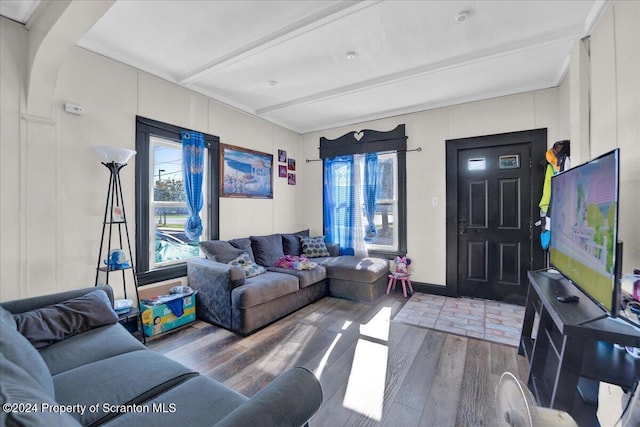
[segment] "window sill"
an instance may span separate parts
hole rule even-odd
[[[137,276],[138,286],[143,286],[163,281],[185,277],[187,274],[187,270],[186,263],[174,265],[160,268],[144,272],[138,272]]]
[[[406,256],[406,251],[386,251],[373,250],[369,251],[369,256],[374,257],[392,260],[393,259],[398,256]]]

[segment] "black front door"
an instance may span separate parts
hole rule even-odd
[[[543,185],[533,176],[532,141],[520,138],[520,131],[511,143],[504,139],[505,135],[497,135],[500,145],[491,145],[491,140],[484,141],[487,146],[478,146],[477,141],[468,148],[463,142],[456,150],[456,176],[455,195],[450,195],[449,181],[447,199],[455,197],[455,217],[448,216],[448,221],[455,221],[455,228],[448,226],[448,230],[455,231],[455,237],[447,235],[448,239],[455,238],[455,252],[448,251],[448,263],[455,262],[455,282],[458,295],[524,304],[528,285],[527,271],[536,267],[533,259],[534,251],[541,255],[541,248],[534,248],[534,232],[531,226],[538,200],[533,197],[539,193],[534,187]],[[536,168],[541,169],[540,159],[536,159]],[[449,254],[455,255],[455,259],[449,260]],[[448,267],[448,272],[453,272],[453,267]],[[538,156],[541,147],[536,147]]]

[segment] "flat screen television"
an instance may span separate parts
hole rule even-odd
[[[550,216],[551,220],[550,261],[552,266],[558,270],[612,316],[616,316],[618,311],[619,265],[621,261],[621,244],[617,244],[619,185],[619,149],[615,149],[592,160],[554,176],[551,182],[551,193]]]

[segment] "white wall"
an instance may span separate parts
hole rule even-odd
[[[23,116],[25,110],[26,48],[26,32],[22,26],[0,17],[2,87],[1,180],[0,259],[0,301],[93,285],[109,173],[99,162],[91,147],[98,145],[109,145],[135,148],[135,116],[138,115],[219,136],[222,143],[249,148],[277,155],[277,149],[285,149],[291,158],[300,159],[300,135],[133,68],[78,48],[72,48],[59,69],[55,88],[52,123],[38,123]],[[220,203],[220,237],[224,239],[249,235],[300,230],[305,225],[301,217],[300,186],[289,186],[286,179],[277,177],[277,160],[276,156],[273,200],[221,198]],[[121,173],[130,232],[135,236],[134,160]],[[63,107],[67,101],[82,106],[85,111],[82,117],[65,113]]]
[[[591,84],[591,134],[590,159],[616,148],[620,148],[620,173],[619,238],[624,241],[623,256],[623,273],[631,273],[634,268],[640,268],[640,223],[637,216],[640,211],[640,199],[639,195],[640,181],[640,27],[640,2],[616,1],[609,5],[592,33],[590,42]]]
[[[448,139],[548,127],[548,146],[561,139],[571,139],[572,165],[579,164],[617,147],[621,148],[621,170],[619,236],[624,242],[623,272],[628,273],[640,266],[640,228],[637,218],[640,207],[640,199],[637,195],[640,186],[640,58],[640,2],[617,1],[610,3],[593,30],[588,47],[579,40],[570,54],[568,72],[558,88],[460,105],[316,132],[303,135],[303,151],[306,158],[318,158],[319,137],[335,138],[351,131],[365,129],[388,130],[406,122],[409,148],[422,147],[422,153],[407,153],[408,205],[408,254],[414,261],[412,267],[415,281],[444,285],[446,268],[445,251],[445,156],[444,141]],[[321,162],[306,164],[303,177],[306,192],[303,196],[303,216],[309,219],[313,233],[322,233],[322,207]],[[431,197],[436,197],[441,201],[437,207],[431,206]]]
[[[248,235],[292,231],[310,227],[314,234],[322,233],[322,162],[305,163],[304,159],[317,159],[320,136],[334,138],[352,130],[369,129],[388,130],[406,122],[409,148],[423,147],[423,151],[407,154],[408,192],[408,251],[416,281],[445,285],[445,139],[548,127],[548,142],[571,138],[574,164],[617,147],[621,147],[620,238],[625,241],[624,270],[640,267],[640,228],[636,219],[640,206],[637,190],[640,186],[640,34],[640,2],[612,2],[593,30],[589,51],[578,43],[571,55],[568,75],[558,88],[481,101],[300,135],[129,67],[76,48],[72,50],[58,71],[52,124],[25,117],[27,31],[20,25],[0,17],[0,108],[0,301],[93,284],[101,220],[108,175],[90,148],[102,144],[134,148],[135,114],[221,136],[221,142],[277,154],[277,149],[284,149],[297,160],[298,186],[288,186],[285,179],[274,177],[274,200],[220,199],[220,235],[224,239]],[[133,165],[123,170],[128,216],[133,219]],[[61,109],[66,101],[81,104],[87,112],[82,116],[69,115]],[[438,197],[438,206],[431,206],[432,197]]]
[[[24,273],[23,267],[24,249],[22,242],[24,212],[22,208],[20,186],[24,180],[20,165],[24,157],[22,153],[27,148],[19,144],[22,124],[20,118],[20,108],[24,95],[24,81],[26,70],[26,33],[20,30],[20,26],[11,21],[0,18],[0,161],[0,299],[5,299],[4,295],[19,295],[20,284]],[[2,291],[6,288],[7,292]]]
[[[557,88],[540,91],[498,98],[410,114],[369,122],[311,133],[303,135],[303,157],[313,159],[318,158],[319,137],[323,136],[332,139],[351,131],[365,129],[390,130],[405,122],[409,149],[422,147],[422,152],[407,152],[407,233],[408,255],[412,260],[412,280],[445,286],[446,262],[445,255],[446,239],[445,140],[450,139],[548,127],[548,141],[552,143],[557,140],[569,138],[561,124]],[[322,234],[322,162],[313,162],[304,164],[302,176],[305,192],[303,196],[303,217],[308,220],[313,234]],[[432,206],[432,197],[438,198],[438,206]]]

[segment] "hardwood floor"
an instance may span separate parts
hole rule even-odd
[[[406,300],[399,294],[384,296],[377,304],[369,305],[328,297],[308,306],[245,338],[203,322],[198,322],[175,333],[148,341],[148,347],[190,367],[248,396],[252,396],[278,375],[290,367],[305,366],[316,374],[322,385],[324,398],[323,405],[311,421],[312,427],[319,426],[489,426],[495,425],[495,387],[503,371],[511,371],[526,381],[527,367],[524,359],[514,347],[449,334],[390,321]]]

